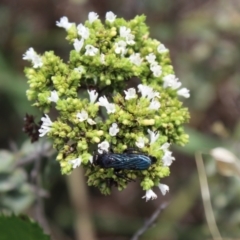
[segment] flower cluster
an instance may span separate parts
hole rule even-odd
[[[169,149],[171,144],[184,145],[188,140],[188,136],[184,133],[183,124],[187,122],[189,118],[188,110],[182,106],[179,96],[186,98],[190,97],[189,90],[185,88],[180,88],[182,84],[175,75],[169,57],[169,51],[163,44],[156,40],[148,37],[148,29],[144,22],[146,16],[138,16],[128,22],[111,12],[107,12],[104,23],[100,20],[97,13],[89,12],[87,22],[78,24],[69,21],[67,17],[63,17],[55,24],[67,31],[67,39],[72,46],[68,63],[64,63],[62,59],[51,51],[39,56],[32,47],[23,55],[23,59],[31,61],[32,67],[26,68],[25,72],[28,79],[29,88],[27,92],[28,99],[45,114],[39,132],[40,137],[46,136],[52,140],[54,148],[58,149],[57,161],[59,161],[63,174],[70,174],[73,169],[80,166],[84,168],[88,179],[88,184],[98,187],[103,194],[110,194],[111,188],[111,182],[121,190],[127,186],[128,181],[124,178],[119,178],[112,168],[102,168],[94,162],[94,155],[112,151],[120,154],[129,148],[135,148],[143,154],[156,159],[147,170],[132,170],[122,169],[121,173],[129,180],[139,179],[141,187],[146,193],[144,197],[148,200],[158,197],[151,189],[155,186],[159,188],[164,196],[169,190],[168,186],[162,183],[162,179],[170,174],[169,167],[175,159]],[[56,115],[50,117],[49,111],[54,108]],[[133,87],[128,88],[129,82]]]

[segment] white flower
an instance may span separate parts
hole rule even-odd
[[[51,90],[51,94],[49,98],[48,96],[48,100],[52,102],[55,102],[55,104],[58,100],[59,99],[58,94],[56,90],[52,91]]]
[[[90,35],[89,30],[89,29],[82,24],[80,24],[77,26],[78,34],[84,39],[88,39],[89,37],[89,33]]]
[[[125,38],[126,42],[128,45],[132,45],[135,44],[134,38],[136,37],[132,34],[131,33],[131,29],[124,26],[121,26],[120,29],[120,37],[121,37]]]
[[[152,64],[151,62],[150,68],[153,73],[154,76],[157,77],[161,76],[162,72],[162,67],[155,62],[153,62]]]
[[[80,51],[82,48],[84,43],[84,39],[82,38],[81,40],[75,39],[74,38],[74,42],[73,45],[76,51],[79,52],[80,52]]]
[[[105,107],[111,103],[108,102],[108,98],[107,100],[106,96],[102,96],[104,97],[100,97],[98,103],[99,105]]]
[[[132,99],[137,97],[135,88],[130,88],[126,91],[125,89],[124,91],[126,95],[125,98],[127,100]]]
[[[91,125],[95,125],[96,123],[93,119],[89,118],[88,117],[87,122]]]
[[[96,90],[89,90],[91,91],[88,90],[89,97],[90,99],[90,103],[94,103],[96,100],[98,96],[98,94]]]
[[[80,166],[82,161],[81,157],[71,160],[69,160],[68,163],[74,165],[72,166],[74,169]]]
[[[59,22],[57,21],[56,20],[56,25],[59,27],[61,27],[65,29],[66,30],[67,30],[71,27],[73,23],[71,23],[69,22],[67,17],[65,16],[62,17],[62,19],[61,17]]]
[[[116,111],[115,104],[111,103],[109,103],[106,97],[107,96],[102,96],[104,97],[100,97],[98,103],[99,105],[105,107],[107,111],[108,115],[110,113],[114,113]]]
[[[147,130],[150,136],[150,144],[153,144],[155,141],[156,143],[156,141],[159,137],[159,133],[157,132],[152,131],[149,129]]]
[[[157,48],[157,50],[160,54],[163,53],[168,52],[168,49],[162,44],[160,44]]]
[[[177,79],[175,75],[171,74],[170,74],[164,77],[163,78],[163,82],[164,80],[163,86],[164,88],[171,87],[173,89],[178,89],[181,85],[181,81],[180,83],[178,77]]]
[[[44,115],[46,116],[41,118],[42,124],[40,129],[39,130],[39,134],[40,132],[39,136],[42,137],[50,131],[51,129],[52,124],[53,124],[51,120],[47,114]]]
[[[145,196],[141,197],[144,198],[146,198],[146,201],[151,200],[153,200],[157,198],[157,196],[150,188],[148,191],[147,189]]]
[[[105,61],[105,56],[102,52],[100,55],[100,62],[103,64],[107,63]]]
[[[96,20],[98,19],[99,15],[97,13],[93,12],[89,12],[88,17],[89,22],[92,23]]]
[[[169,191],[169,187],[167,185],[163,184],[159,184],[158,186],[162,194],[165,195],[167,191],[168,193]]]
[[[111,103],[109,103],[106,107],[107,112],[108,114],[113,113],[117,110],[116,109],[115,104]]]
[[[116,15],[112,12],[110,11],[106,13],[106,20],[112,23],[113,22],[115,21],[116,17]]]
[[[103,152],[108,152],[108,150],[110,146],[109,142],[105,140],[105,141],[102,142],[98,144],[98,151],[101,155]]]
[[[145,142],[143,137],[139,137],[135,143],[138,148],[143,148],[145,146]]]
[[[120,54],[123,56],[126,52],[127,50],[126,49],[127,43],[125,41],[121,40],[116,43],[115,44],[115,53]]]
[[[112,136],[116,136],[120,129],[118,127],[117,123],[113,123],[111,127],[109,129],[109,134]]]
[[[172,156],[172,152],[167,150],[164,152],[164,155],[162,159],[163,163],[163,166],[170,166],[175,159],[176,158]]]
[[[149,99],[150,100],[156,97],[159,98],[160,98],[160,93],[153,90],[154,89],[146,85],[140,84],[138,86],[139,92],[141,92],[142,97],[145,97]]]
[[[95,46],[90,45],[86,45],[85,48],[86,50],[85,55],[88,56],[95,56],[97,54],[98,50],[98,48],[93,47]]]
[[[167,142],[163,144],[163,145],[159,148],[165,152],[166,151],[167,151],[170,145],[171,144]]]
[[[88,119],[88,113],[84,110],[80,111],[82,112],[77,113],[76,117],[77,117],[80,122],[82,122]]]
[[[131,35],[131,29],[124,26],[121,26],[120,29],[119,33],[120,31],[120,37],[126,38],[130,33]]]
[[[187,88],[183,88],[179,90],[178,89],[177,94],[186,98],[189,98],[190,96],[190,92]]]
[[[125,39],[127,44],[130,45],[134,45],[135,43],[134,38],[136,37],[132,34],[128,34]]]
[[[84,72],[84,68],[81,66],[78,67],[73,69],[76,71],[82,74]]]
[[[33,68],[43,67],[42,66],[43,64],[42,59],[34,50],[33,48],[29,48],[26,52],[27,53],[23,54],[23,58],[24,60],[28,60],[32,62],[33,66]]]
[[[149,107],[149,109],[154,110],[158,110],[159,109],[161,105],[159,101],[155,100],[151,100]]]
[[[148,54],[146,57],[146,61],[147,59],[148,63],[153,64],[151,63],[155,63],[156,55],[152,53]]]
[[[136,65],[139,66],[140,66],[142,62],[142,58],[140,57],[140,53],[136,53],[132,54],[129,58],[130,62],[131,62]]]

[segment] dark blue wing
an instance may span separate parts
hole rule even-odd
[[[111,154],[110,160],[108,164],[107,163],[107,168],[121,169],[136,170],[143,170],[148,169],[152,162],[150,157],[146,155],[136,154]]]

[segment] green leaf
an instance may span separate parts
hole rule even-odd
[[[9,174],[10,173],[1,173],[0,176],[0,192],[4,192],[12,190],[16,188],[26,181],[27,179],[27,178],[26,174],[24,170],[19,168],[20,169],[17,169],[13,172]]]
[[[0,150],[0,172],[11,172],[14,166],[14,160],[15,162],[13,154],[8,151],[4,150]]]
[[[50,240],[50,236],[46,235],[37,223],[32,221],[26,216],[13,216],[15,215],[9,216],[2,216],[4,215],[0,216],[0,240]]]

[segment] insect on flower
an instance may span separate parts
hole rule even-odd
[[[139,151],[139,150],[130,149],[126,149],[123,153],[104,152],[101,154],[95,154],[93,159],[93,163],[103,168],[113,168],[117,171],[124,170],[145,170],[149,168],[152,164],[156,162],[156,158],[148,155]]]

